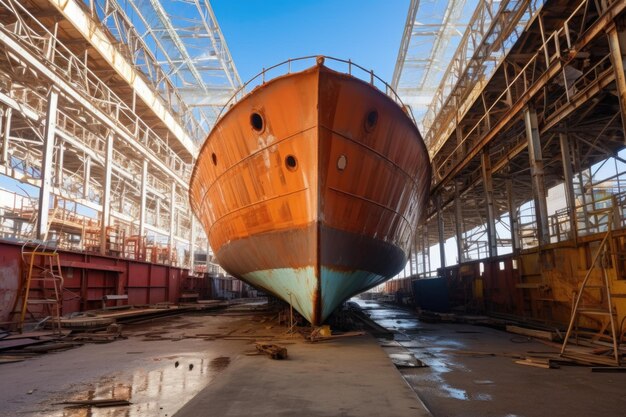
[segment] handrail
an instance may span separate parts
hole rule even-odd
[[[412,113],[402,101],[394,89],[386,82],[372,71],[374,70],[369,70],[351,61],[323,55],[311,55],[302,57],[289,59],[264,69],[246,82],[238,89],[225,104],[219,112],[214,127],[218,123],[225,111],[237,103],[247,95],[246,88],[255,81],[261,79],[261,85],[268,81],[265,76],[269,71],[286,66],[287,70],[283,75],[292,73],[291,63],[315,59],[317,63],[323,64],[326,60],[349,65],[347,74],[357,77],[352,70],[352,66],[367,74],[369,79],[358,78],[365,81],[376,88],[375,80],[377,80],[385,86],[385,94],[400,106],[409,116],[417,128],[417,124]]]

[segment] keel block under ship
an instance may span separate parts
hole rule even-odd
[[[318,58],[316,65],[303,71],[284,75],[263,83],[238,101],[219,119],[200,151],[190,184],[190,199],[193,210],[204,226],[220,265],[231,274],[288,302],[313,325],[320,324],[347,298],[380,284],[399,272],[407,262],[416,226],[427,201],[431,174],[428,154],[418,130],[412,120],[398,103],[370,83],[326,67],[323,58]]]

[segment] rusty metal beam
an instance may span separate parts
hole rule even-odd
[[[494,205],[494,195],[492,175],[490,159],[487,147],[481,154],[481,173],[486,203],[486,210],[487,216],[486,220],[488,243],[488,248],[489,256],[492,257],[497,256],[497,238],[495,226],[496,212]]]
[[[546,197],[547,194],[544,179],[544,165],[542,155],[541,143],[538,128],[537,115],[535,109],[529,106],[524,109],[524,116],[528,146],[534,199],[539,242],[540,245],[545,245],[549,243],[549,238],[548,215]]]
[[[561,154],[563,167],[564,184],[566,197],[566,202],[569,212],[570,238],[576,240],[577,236],[576,211],[575,212],[576,201],[573,184],[574,177],[573,170],[573,163],[568,134],[561,132],[559,134]]]
[[[613,71],[615,78],[620,106],[621,114],[622,126],[626,131],[626,75],[624,72],[624,52],[626,45],[620,40],[624,38],[625,33],[622,31],[618,32],[617,28],[613,25],[607,30],[607,35],[609,43],[611,60],[613,67]]]
[[[454,198],[455,206],[455,227],[457,246],[457,255],[459,264],[463,262],[463,221],[462,210],[461,193],[460,189],[462,185],[458,180],[455,184],[455,194]]]
[[[511,237],[511,246],[514,253],[517,251],[519,244],[518,227],[517,208],[515,205],[514,194],[512,181],[509,177],[505,182],[506,186],[507,198],[507,203],[509,214],[510,227]]]
[[[437,208],[438,235],[439,252],[441,268],[446,266],[445,247],[445,235],[444,231],[445,231],[444,227],[443,210],[441,204],[441,196],[437,196],[436,200]]]

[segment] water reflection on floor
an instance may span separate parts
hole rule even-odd
[[[107,407],[100,408],[94,407],[77,407],[69,406],[47,415],[51,417],[134,417],[157,416],[171,416],[202,389],[213,378],[220,372],[227,368],[230,363],[230,358],[225,356],[207,357],[192,355],[179,355],[177,356],[155,357],[149,360],[159,363],[155,370],[137,369],[127,374],[105,376],[94,384],[89,384],[83,392],[74,396],[71,400],[85,400],[108,399],[128,400],[132,404],[127,406]],[[146,368],[153,368],[153,364],[146,364]]]
[[[489,393],[479,392],[468,393],[466,389],[455,386],[446,378],[446,374],[452,371],[467,372],[465,366],[452,355],[447,352],[452,349],[462,349],[466,347],[464,343],[436,332],[433,327],[419,321],[415,313],[393,305],[369,300],[352,300],[373,320],[380,325],[394,332],[394,344],[387,343],[382,345],[390,356],[408,353],[427,367],[412,370],[412,373],[405,373],[404,377],[411,386],[423,389],[425,385],[435,387],[434,394],[441,397],[464,401],[470,400],[487,401],[493,399]]]

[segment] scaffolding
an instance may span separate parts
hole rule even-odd
[[[0,174],[14,179],[11,191],[19,193],[15,204],[2,206],[2,236],[20,240],[46,240],[45,245],[117,256],[131,253],[143,259],[182,265],[184,252],[193,253],[205,237],[190,215],[187,197],[187,184],[197,149],[211,127],[219,110],[241,83],[209,3],[201,0],[169,2],[166,6],[150,1],[114,1],[0,0]],[[152,257],[126,247],[134,239],[153,241]]]
[[[602,231],[603,220],[588,214],[607,205],[619,208],[621,222],[626,217],[622,207],[626,158],[623,138],[626,103],[626,85],[623,81],[623,31],[619,23],[625,7],[624,2],[615,0],[600,3],[587,0],[568,2],[560,0],[528,1],[482,1],[478,3],[429,103],[423,129],[433,166],[432,199],[426,215],[426,223],[418,228],[413,254],[407,268],[409,273],[430,276],[440,267],[543,248],[547,245],[587,242]],[[413,54],[410,49],[427,39],[427,35],[420,36],[420,9],[412,1],[394,78],[403,101],[420,99],[424,77],[436,66],[429,58],[436,52]],[[445,15],[453,27],[461,2],[448,2]],[[419,63],[413,62],[412,55],[424,58]]]

